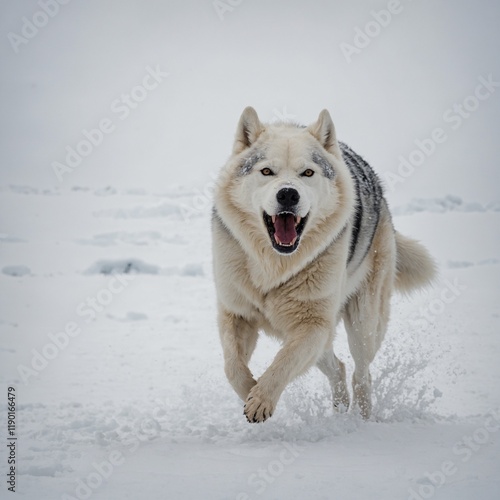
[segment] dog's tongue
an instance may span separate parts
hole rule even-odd
[[[293,214],[285,213],[287,214],[283,214],[277,215],[274,225],[275,231],[275,238],[277,238],[279,244],[290,245],[294,240],[298,236],[295,227],[295,218]]]

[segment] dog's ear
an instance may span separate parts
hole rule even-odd
[[[320,143],[324,148],[326,150],[332,153],[336,153],[338,149],[338,146],[334,124],[329,113],[326,109],[323,109],[320,114],[317,121],[309,126],[307,129]]]
[[[251,106],[245,108],[240,118],[237,129],[232,153],[237,154],[249,147],[256,141],[264,129],[264,127],[260,121],[256,112]]]

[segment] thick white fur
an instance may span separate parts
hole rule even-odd
[[[332,346],[337,324],[343,317],[355,366],[353,378],[353,403],[367,419],[371,410],[371,380],[369,368],[383,339],[388,322],[390,298],[395,286],[405,291],[424,284],[432,278],[434,269],[431,259],[420,245],[394,232],[389,214],[384,203],[372,246],[362,265],[354,273],[346,267],[351,233],[345,229],[353,214],[355,199],[353,180],[343,160],[329,113],[323,109],[317,122],[306,128],[287,125],[263,125],[253,108],[245,108],[239,123],[232,155],[220,174],[215,195],[216,216],[213,225],[214,273],[218,299],[218,320],[227,378],[245,404],[245,414],[250,422],[262,422],[271,416],[282,392],[293,379],[315,365],[327,376],[331,384],[335,408],[347,408],[350,404],[343,364],[336,358]],[[293,254],[281,255],[273,249],[263,219],[263,210],[270,215],[276,214],[276,192],[285,186],[292,186],[300,193],[299,216],[309,216],[298,248]],[[261,330],[282,340],[282,347],[267,370],[256,381],[247,366]],[[333,166],[336,175],[329,180],[311,160],[312,150],[318,150]],[[247,175],[240,175],[239,170],[244,159],[255,150],[266,153]],[[277,175],[264,177],[259,171],[267,166]],[[311,178],[299,175],[308,167],[316,172]]]

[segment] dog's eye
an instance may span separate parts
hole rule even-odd
[[[273,175],[274,175],[273,171],[269,168],[266,167],[261,170],[261,173],[266,176]]]
[[[314,175],[314,171],[311,169],[307,169],[300,175],[308,177],[312,177]]]

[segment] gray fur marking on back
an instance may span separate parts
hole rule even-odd
[[[339,142],[343,158],[350,172],[354,182],[356,194],[356,206],[352,221],[353,227],[348,260],[349,268],[353,271],[359,267],[363,261],[371,247],[382,209],[384,204],[383,191],[379,180],[376,174],[366,161],[349,147],[345,143]]]

